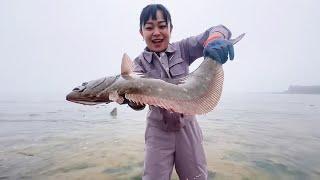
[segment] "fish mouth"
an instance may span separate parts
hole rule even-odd
[[[81,104],[86,105],[94,105],[104,103],[109,104],[107,103],[113,102],[109,100],[109,101],[102,100],[94,97],[89,98],[85,97],[81,97],[78,92],[72,92],[70,93],[66,96],[66,100],[72,102]]]

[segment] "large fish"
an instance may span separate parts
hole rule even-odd
[[[224,77],[222,66],[221,64],[209,58],[205,58],[204,60],[197,69],[183,78],[177,79],[155,79],[147,77],[146,75],[133,72],[133,61],[124,53],[121,66],[121,74],[116,76],[111,76],[83,83],[82,85],[75,88],[67,95],[66,99],[73,102],[88,105],[93,105],[101,103],[109,103],[116,100],[120,97],[123,97],[138,104],[146,104],[161,107],[176,112],[193,115],[194,114],[203,114],[211,111],[217,104],[220,98],[222,90]],[[244,35],[243,33],[235,39],[231,40],[233,44],[237,43]]]

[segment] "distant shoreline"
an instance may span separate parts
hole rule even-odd
[[[281,94],[320,94],[320,86],[308,86],[294,85],[290,85],[288,89],[285,91],[281,92]]]

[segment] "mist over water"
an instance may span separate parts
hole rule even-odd
[[[0,175],[1,179],[75,179],[79,178],[102,179],[137,179],[141,178],[144,156],[144,135],[146,110],[140,111],[133,111],[129,107],[113,104],[93,106],[85,106],[66,102],[62,98],[47,100],[40,99],[34,100],[9,99],[0,102]],[[220,104],[215,110],[205,115],[198,116],[198,121],[202,127],[210,177],[216,179],[319,179],[320,159],[319,161],[320,135],[318,130],[320,113],[320,96],[314,95],[260,94],[239,93],[234,94],[223,94]],[[112,117],[109,113],[114,107],[118,107],[118,117]],[[176,173],[172,179],[177,179]]]
[[[83,82],[111,75],[119,74],[121,58],[126,51],[133,60],[146,46],[139,33],[139,14],[143,7],[150,3],[163,3],[171,13],[174,27],[172,32],[171,43],[203,32],[209,27],[222,24],[231,29],[233,37],[246,32],[245,38],[235,45],[235,60],[224,65],[225,78],[223,95],[217,109],[205,115],[197,117],[203,132],[209,172],[209,179],[251,179],[320,180],[320,121],[320,95],[270,94],[261,92],[281,92],[287,89],[289,85],[319,85],[319,70],[320,62],[317,55],[320,27],[319,19],[320,15],[320,1],[314,0],[295,1],[289,0],[232,1],[220,0],[178,1],[130,1],[124,0],[112,1],[96,1],[74,0],[65,1],[33,0],[24,1],[14,0],[1,0],[0,6],[0,180],[17,179],[141,179],[144,156],[144,135],[147,109],[137,112],[127,107],[114,104],[93,106],[83,106],[65,101],[65,95]],[[114,107],[118,107],[118,117],[112,117],[109,113]],[[201,58],[190,66],[191,72],[202,62]],[[259,92],[261,93],[233,93],[235,92]],[[178,179],[175,173],[172,179]]]
[[[289,0],[263,0],[257,1],[251,0],[235,1],[215,0],[201,0],[197,1],[185,0],[183,4],[179,1],[137,1],[119,0],[114,2],[102,1],[71,0],[67,1],[33,0],[26,1],[12,0],[1,0],[0,5],[0,82],[4,84],[5,88],[0,88],[0,97],[10,93],[16,94],[27,93],[65,93],[83,82],[111,75],[119,74],[122,54],[126,53],[133,59],[139,55],[145,47],[145,43],[139,33],[139,16],[143,7],[150,3],[162,3],[168,8],[172,16],[173,26],[171,42],[175,42],[194,35],[200,34],[210,27],[222,24],[229,28],[235,37],[246,32],[245,38],[235,45],[235,58],[233,62],[228,62],[224,65],[225,75],[225,90],[235,92],[261,92],[282,91],[287,89],[289,85],[319,85],[320,77],[318,69],[320,62],[317,54],[320,26],[319,20],[320,14],[319,7],[320,1],[314,0],[295,1]]]

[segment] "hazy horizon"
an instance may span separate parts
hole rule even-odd
[[[126,52],[133,59],[141,53],[145,45],[139,33],[139,16],[143,7],[150,3],[163,3],[172,15],[173,27],[171,42],[204,32],[208,28],[215,25],[223,24],[231,30],[234,37],[244,32],[246,33],[245,38],[235,46],[235,61],[224,64],[225,76],[224,92],[277,92],[286,90],[289,85],[320,85],[320,79],[319,72],[320,62],[316,52],[317,44],[320,40],[317,34],[320,30],[319,18],[320,13],[317,9],[320,2],[315,0],[297,1],[283,0],[285,1],[265,0],[260,1],[246,0],[241,2],[228,0],[202,1],[179,1],[139,1],[135,2],[129,1],[66,1],[32,0],[28,1],[4,0],[0,2],[0,80],[2,84],[0,91],[0,97],[4,97],[9,94],[61,94],[68,93],[74,87],[85,81],[119,73],[122,54]],[[195,69],[201,62],[201,58],[192,65],[191,70]]]

